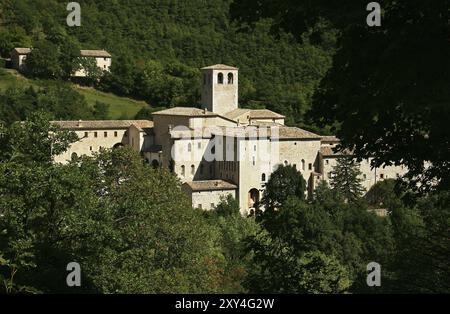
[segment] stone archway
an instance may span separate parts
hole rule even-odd
[[[121,148],[124,147],[124,144],[120,143],[116,143],[113,147],[113,149]]]
[[[155,158],[153,161],[152,159],[151,166],[155,169],[159,168],[159,163]]]
[[[254,188],[253,188],[249,190],[248,195],[248,208],[255,208],[255,204],[257,208],[260,201],[260,193],[258,189]]]

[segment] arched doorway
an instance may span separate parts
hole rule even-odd
[[[155,169],[159,168],[159,163],[155,158],[153,161],[152,159],[151,166]]]
[[[257,207],[260,201],[260,193],[258,189],[254,188],[253,188],[249,191],[248,196],[248,208],[255,208],[255,206]]]

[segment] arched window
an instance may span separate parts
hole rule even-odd
[[[228,84],[233,84],[234,78],[232,73],[228,73]]]
[[[195,173],[195,166],[193,165],[191,165],[191,175],[194,175]]]
[[[190,142],[188,145],[188,152],[191,152],[192,150],[192,145]]]
[[[76,154],[75,152],[71,154],[71,159],[72,161],[76,161],[78,158],[77,152]]]
[[[305,161],[303,158],[301,162],[302,162],[302,169],[304,172],[305,168]]]
[[[219,73],[218,76],[218,84],[223,84],[223,82],[224,78],[223,73]]]
[[[185,176],[185,167],[183,164],[181,167],[181,175],[184,176]]]
[[[264,172],[262,175],[262,182],[265,182],[266,180],[266,176]]]

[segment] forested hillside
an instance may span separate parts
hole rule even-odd
[[[232,0],[188,0],[184,1],[162,0],[101,1],[87,0],[79,1],[81,8],[81,27],[70,27],[66,25],[67,1],[45,0],[1,0],[0,52],[5,58],[14,46],[29,46],[38,47],[45,51],[50,58],[59,58],[52,51],[64,52],[74,48],[93,49],[107,49],[113,56],[112,73],[104,78],[97,88],[146,101],[154,107],[187,106],[197,106],[199,101],[199,67],[217,63],[229,64],[240,68],[240,106],[264,107],[286,114],[289,124],[305,125],[304,113],[310,106],[313,91],[330,66],[335,41],[333,32],[327,32],[319,38],[310,39],[315,29],[311,28],[303,34],[300,41],[281,31],[272,32],[272,21],[268,19],[259,21],[255,26],[250,26],[231,20],[229,10]]]

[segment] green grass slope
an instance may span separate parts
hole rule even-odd
[[[122,97],[109,93],[102,92],[92,88],[72,84],[72,87],[78,92],[83,95],[90,106],[93,106],[97,101],[105,103],[109,105],[109,119],[132,119],[140,109],[149,105],[146,102],[133,100],[133,99]],[[4,91],[9,88],[14,87],[20,87],[25,88],[31,86],[40,87],[41,85],[39,80],[32,80],[25,77],[18,73],[17,71],[8,69],[0,77],[0,91]]]

